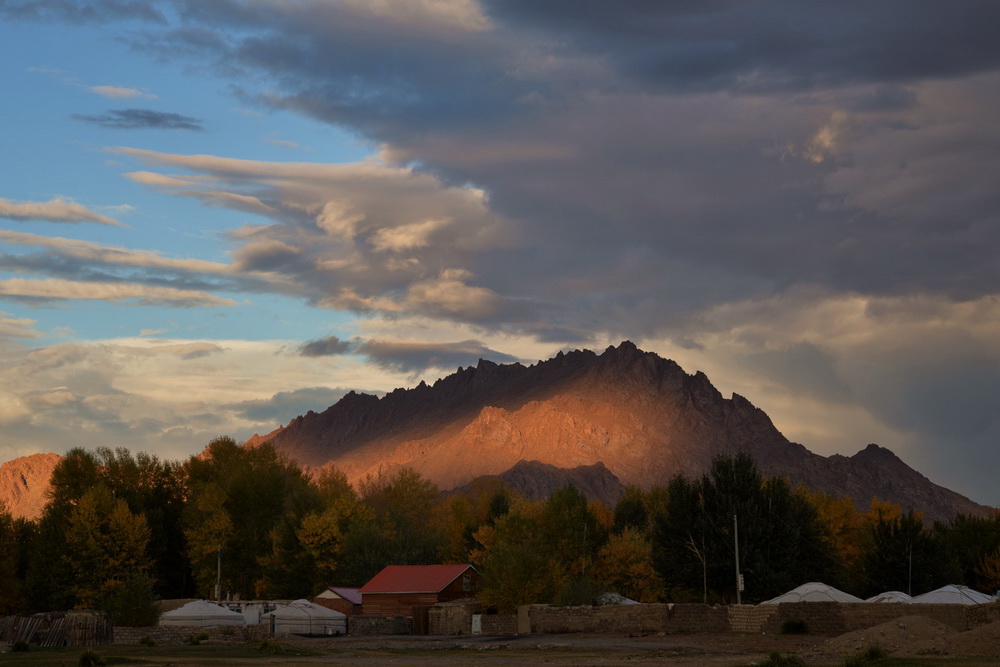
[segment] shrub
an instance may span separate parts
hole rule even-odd
[[[145,636],[139,641],[140,645],[151,647],[155,646],[156,644],[155,640],[150,636]]]
[[[16,640],[11,647],[11,652],[29,652],[31,649],[30,645],[27,641],[23,640]]]
[[[873,644],[860,651],[850,656],[844,657],[844,667],[861,667],[868,664],[888,657],[886,652],[877,644]]]
[[[78,661],[78,667],[104,667],[106,664],[105,660],[97,653],[92,650],[86,650],[80,657]]]
[[[289,652],[286,646],[278,642],[271,640],[265,639],[260,642],[259,650],[264,653],[271,655],[281,655]]]
[[[143,572],[133,572],[127,574],[122,582],[100,601],[99,606],[107,615],[113,625],[129,627],[149,627],[157,625],[161,611],[155,591],[153,578]]]

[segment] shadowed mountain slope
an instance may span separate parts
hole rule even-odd
[[[957,512],[982,515],[990,509],[930,482],[885,449],[872,445],[852,457],[815,455],[801,445],[789,442],[774,426],[765,413],[737,394],[726,400],[701,372],[689,376],[675,363],[639,349],[627,341],[600,354],[576,350],[530,366],[518,364],[499,365],[482,359],[476,367],[460,369],[430,386],[423,383],[412,389],[398,389],[381,398],[353,393],[321,413],[309,413],[266,435],[250,438],[248,445],[269,441],[299,463],[312,468],[335,464],[353,481],[409,465],[444,489],[462,486],[477,477],[504,473],[525,460],[566,470],[601,463],[624,484],[646,487],[664,483],[677,472],[692,476],[703,473],[718,453],[744,451],[752,455],[766,474],[787,476],[794,483],[839,496],[849,495],[864,508],[873,496],[925,513],[928,518],[949,518]],[[528,488],[527,467],[516,476]],[[536,474],[552,473],[536,466]]]

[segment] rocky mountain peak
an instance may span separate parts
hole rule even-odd
[[[852,457],[821,457],[782,436],[766,414],[741,395],[725,398],[702,371],[689,375],[677,364],[625,341],[598,354],[588,350],[572,350],[529,366],[481,361],[428,385],[393,390],[381,398],[352,393],[322,413],[299,418],[256,441],[268,440],[305,466],[335,465],[353,480],[402,466],[410,466],[445,489],[460,486],[479,476],[500,474],[527,460],[565,470],[601,464],[622,483],[645,487],[664,483],[675,474],[699,475],[718,453],[743,451],[752,455],[766,474],[781,475],[820,491],[850,496],[864,507],[873,496],[925,510],[930,517],[949,517],[959,510],[972,515],[986,509],[925,479],[885,449],[873,445]]]

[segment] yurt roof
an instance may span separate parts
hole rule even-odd
[[[335,610],[319,605],[310,602],[304,599],[300,599],[292,602],[264,615],[265,618],[273,617],[282,620],[309,619],[322,619],[333,620],[346,619],[346,615]]]
[[[179,608],[162,614],[161,619],[177,620],[182,619],[217,620],[234,620],[238,619],[242,622],[243,614],[239,613],[204,600],[198,600],[190,602]]]
[[[809,582],[770,600],[765,601],[761,604],[774,604],[798,602],[862,602],[861,599],[821,582]]]
[[[913,599],[911,596],[900,591],[887,591],[864,600],[867,602],[884,603],[898,603],[909,602]]]
[[[989,603],[993,601],[992,597],[961,585],[947,585],[937,589],[915,597],[910,601],[914,603],[977,604]]]

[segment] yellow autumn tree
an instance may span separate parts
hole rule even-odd
[[[627,525],[620,534],[612,534],[605,545],[599,550],[593,570],[594,577],[609,590],[639,602],[656,602],[663,593],[663,584],[652,563],[652,545],[642,532],[634,527]]]

